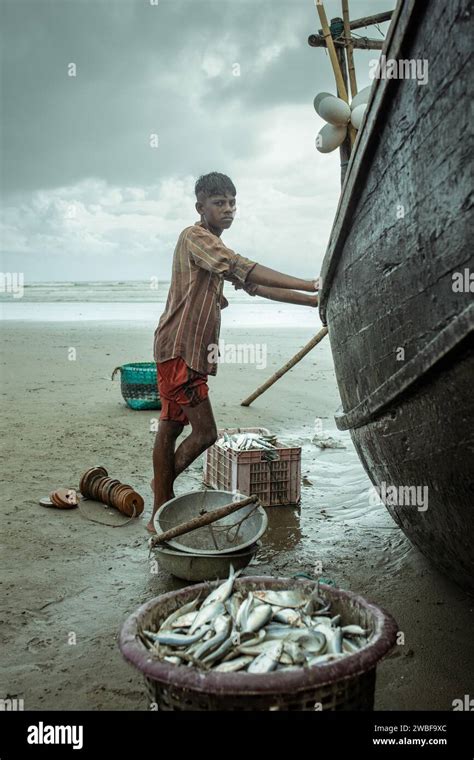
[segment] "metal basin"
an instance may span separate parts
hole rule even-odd
[[[156,558],[162,569],[181,579],[189,581],[198,581],[222,579],[229,575],[230,565],[236,570],[246,567],[250,562],[262,544],[259,542],[241,551],[216,555],[195,555],[171,549],[166,546],[158,546],[154,549]]]
[[[209,525],[178,537],[167,542],[167,545],[177,550],[198,555],[216,555],[239,552],[257,542],[262,536],[267,528],[268,520],[265,510],[261,506],[247,505],[241,509]],[[156,514],[154,520],[155,529],[158,535],[176,526],[199,516],[202,510],[209,512],[230,503],[238,497],[243,499],[246,496],[220,490],[204,490],[181,495],[163,504]]]

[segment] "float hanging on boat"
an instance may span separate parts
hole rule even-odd
[[[355,96],[350,105],[342,99],[326,92],[319,93],[314,99],[313,104],[318,115],[328,123],[322,127],[315,140],[317,150],[322,153],[328,153],[338,148],[343,143],[347,136],[349,123],[357,130],[360,129],[367,105],[371,88],[370,85]]]

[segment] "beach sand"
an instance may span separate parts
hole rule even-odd
[[[134,412],[124,405],[118,381],[110,382],[112,368],[130,361],[151,361],[152,330],[148,324],[11,322],[5,325],[1,383],[4,480],[2,487],[2,594],[3,662],[0,697],[23,697],[25,709],[75,709],[146,710],[148,706],[141,676],[123,660],[117,645],[117,634],[125,618],[141,604],[166,590],[187,585],[162,573],[152,574],[145,526],[151,507],[152,448],[154,436],[149,425],[159,412]],[[226,329],[225,342],[260,341],[268,346],[268,367],[259,370],[253,365],[223,364],[209,385],[218,426],[265,426],[287,442],[303,446],[302,473],[305,477],[300,508],[276,507],[268,510],[270,524],[260,555],[244,574],[290,576],[298,572],[313,573],[316,561],[324,563],[322,575],[386,608],[397,620],[406,641],[378,666],[376,709],[452,709],[452,701],[470,693],[474,679],[474,655],[472,649],[473,599],[443,577],[413,548],[382,507],[369,507],[366,492],[369,482],[347,436],[336,431],[333,416],[340,402],[327,338],[249,409],[238,403],[303,346],[315,331],[309,327],[279,330]],[[147,501],[143,517],[122,527],[109,527],[87,520],[78,509],[65,511],[40,507],[37,500],[59,486],[77,487],[82,472],[96,464],[104,465],[112,476],[135,486]],[[322,418],[323,429],[343,442],[346,448],[322,451],[312,443],[315,417]],[[176,482],[176,494],[201,488],[202,461],[198,461]],[[68,360],[69,348],[76,348],[76,361]]]

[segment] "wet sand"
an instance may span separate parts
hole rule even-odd
[[[74,709],[147,710],[147,702],[140,675],[122,660],[116,636],[124,619],[139,605],[164,591],[187,585],[162,573],[152,574],[145,523],[151,508],[151,454],[154,436],[149,424],[160,412],[135,412],[125,407],[118,382],[109,381],[113,367],[127,362],[151,360],[152,330],[149,325],[114,323],[10,323],[4,326],[1,385],[3,458],[2,509],[2,595],[3,663],[0,696],[23,698],[25,709]],[[269,508],[269,525],[262,550],[245,574],[288,576],[301,572],[314,574],[316,563],[322,562],[322,575],[386,608],[397,620],[406,640],[377,669],[376,710],[452,709],[452,701],[472,692],[474,661],[472,641],[474,599],[439,574],[410,544],[382,506],[370,506],[366,492],[370,485],[347,434],[337,431],[332,417],[340,403],[327,339],[248,409],[238,404],[312,337],[312,328],[277,330],[226,329],[225,341],[267,343],[268,367],[224,364],[209,385],[218,426],[265,426],[289,444],[303,446],[301,506]],[[79,510],[61,511],[40,507],[37,500],[59,486],[78,486],[80,475],[92,465],[103,464],[111,475],[136,486],[147,502],[143,517],[122,527],[109,527],[87,520]],[[202,461],[198,461],[176,482],[176,494],[202,488]],[[336,437],[346,448],[321,450],[312,443],[315,417],[322,419],[323,431]],[[76,361],[67,360],[70,347],[77,349]]]

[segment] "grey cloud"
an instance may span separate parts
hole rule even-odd
[[[264,241],[269,218],[259,208],[262,193],[273,190],[271,212],[285,213],[286,204],[295,201],[283,224],[303,230],[306,241],[314,221],[328,229],[338,194],[338,158],[326,159],[315,153],[313,139],[319,128],[311,101],[318,90],[335,89],[327,54],[308,47],[306,38],[319,27],[313,0],[160,0],[158,7],[151,7],[146,0],[2,0],[3,93],[2,182],[7,211],[4,249],[10,269],[19,256],[35,277],[51,258],[51,273],[74,278],[86,266],[105,276],[109,263],[97,264],[101,253],[123,262],[123,277],[135,271],[127,256],[144,256],[144,266],[154,271],[157,245],[161,256],[168,256],[179,227],[194,221],[193,177],[214,169],[228,173],[241,185],[246,181],[246,198],[257,181],[262,183],[252,200],[258,247],[271,266],[272,246]],[[81,218],[89,236],[83,238],[65,218],[65,207],[71,199],[86,210]],[[351,0],[352,15],[386,9],[391,0]],[[340,0],[326,0],[328,16],[340,15]],[[243,224],[236,228],[236,248],[250,233]],[[155,150],[149,147],[149,134],[157,131],[161,145]],[[78,77],[68,77],[66,66],[72,61],[78,65]],[[232,76],[231,66],[240,63],[241,77]],[[269,135],[275,118],[282,132]],[[322,196],[329,199],[327,205],[314,212]],[[298,151],[303,139],[307,149],[303,155]],[[318,241],[318,256],[322,255],[324,244]],[[330,192],[327,180],[334,173]],[[167,208],[169,194],[175,199]]]

